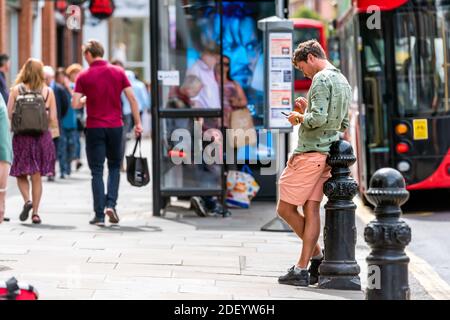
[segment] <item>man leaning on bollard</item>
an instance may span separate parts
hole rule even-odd
[[[349,126],[348,109],[351,100],[351,88],[348,82],[338,69],[329,62],[323,49],[317,41],[311,40],[300,44],[293,54],[293,65],[307,77],[313,80],[307,99],[301,98],[296,100],[295,111],[290,114],[288,120],[293,125],[300,125],[298,146],[288,163],[279,181],[279,191],[280,199],[277,210],[279,216],[287,222],[293,230],[303,241],[301,255],[297,263],[289,269],[287,274],[279,277],[279,283],[283,284],[307,287],[318,282],[319,272],[319,267],[323,259],[323,254],[318,241],[320,234],[320,207],[323,196],[323,185],[331,177],[330,168],[326,162],[330,147]],[[303,214],[298,212],[298,207],[303,207]],[[306,268],[311,260],[310,269]]]

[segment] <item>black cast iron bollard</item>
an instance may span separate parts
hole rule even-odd
[[[346,141],[337,141],[332,145],[327,163],[332,167],[332,177],[324,184],[324,193],[328,196],[329,200],[325,207],[326,211],[326,219],[324,231],[324,237],[325,249],[324,260],[320,267],[319,288],[326,289],[351,290],[361,290],[361,284],[359,275],[360,268],[355,259],[355,252],[357,236],[357,232],[355,222],[355,211],[357,207],[352,200],[356,195],[358,191],[358,186],[354,179],[350,176],[351,172],[349,167],[353,165],[356,161],[352,146]]]
[[[405,247],[411,242],[411,229],[405,222],[400,220],[400,217],[402,212],[400,207],[409,199],[409,193],[406,189],[405,185],[405,181],[401,173],[394,169],[386,168],[377,171],[372,178],[370,184],[370,188],[366,194],[367,198],[375,207],[376,220],[372,221],[365,229],[365,241],[368,243],[372,250],[366,260],[368,264],[368,287],[366,291],[366,299],[371,300],[410,300],[410,291],[408,281],[408,268],[409,258],[405,253]]]

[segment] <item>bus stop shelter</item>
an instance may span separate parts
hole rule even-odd
[[[226,173],[228,169],[225,163],[209,163],[204,156],[204,151],[222,135],[222,157],[226,142],[224,126],[227,116],[226,102],[223,97],[226,89],[223,73],[225,59],[229,65],[229,72],[226,76],[241,86],[248,101],[247,107],[253,118],[256,130],[263,128],[265,116],[263,83],[264,71],[263,36],[257,25],[257,21],[271,16],[282,15],[286,12],[286,1],[264,0],[251,1],[193,0],[168,0],[163,2],[159,1],[151,1],[151,58],[152,80],[152,129],[153,151],[152,155],[153,211],[155,216],[160,216],[162,211],[170,201],[170,197],[217,196],[223,200],[226,195]],[[236,160],[244,161],[251,164],[255,178],[261,186],[260,198],[276,200],[276,175],[268,176],[258,176],[258,169],[263,166],[262,160],[274,160],[277,156],[272,137],[268,132],[264,154],[259,153],[260,148],[244,147],[236,149]],[[211,52],[217,52],[220,59],[216,66],[215,78],[206,73],[204,56]],[[215,138],[207,137],[209,129],[216,129]],[[216,84],[219,89],[219,95],[212,89]],[[203,90],[202,99],[197,95],[199,90]],[[285,138],[282,143],[288,144]]]

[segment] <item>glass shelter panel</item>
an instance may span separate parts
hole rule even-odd
[[[242,87],[248,100],[248,106],[258,125],[263,123],[263,69],[262,32],[257,29],[257,20],[273,15],[275,11],[275,1],[192,1],[168,0],[160,5],[160,30],[165,30],[161,33],[160,71],[174,71],[170,73],[160,75],[166,79],[166,85],[161,85],[161,109],[169,108],[168,102],[171,94],[170,86],[177,86],[182,87],[188,75],[198,77],[203,85],[202,89],[197,88],[188,93],[193,103],[189,108],[210,109],[221,109],[221,104],[219,95],[221,82],[217,72],[220,66],[220,56],[216,58],[216,72],[208,72],[208,67],[214,69],[214,59],[210,57],[205,58],[205,54],[219,50],[222,41],[222,54],[230,59],[229,77]],[[187,82],[192,82],[192,76]]]
[[[186,188],[221,189],[221,166],[223,162],[222,146],[223,142],[220,131],[216,129],[203,130],[201,122],[194,119],[178,118],[171,118],[169,119],[162,119],[160,123],[161,137],[160,145],[161,151],[161,161],[162,187],[168,189]],[[210,119],[210,121],[217,121],[220,119]]]
[[[158,109],[160,129],[158,139],[162,191],[180,189],[223,190],[223,129],[228,127],[230,116],[234,107],[249,108],[256,127],[262,127],[264,120],[263,82],[264,78],[263,33],[257,29],[257,20],[275,15],[275,0],[249,1],[171,0],[158,2],[158,70],[154,70],[158,75]],[[236,92],[242,92],[246,99],[236,98]],[[215,159],[214,164],[210,164],[211,157]],[[244,149],[236,152],[242,155]],[[218,149],[214,142],[219,144]]]

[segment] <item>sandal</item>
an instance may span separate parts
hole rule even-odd
[[[23,222],[27,220],[29,216],[29,214],[32,208],[33,208],[32,203],[33,202],[29,201],[24,204],[23,209],[21,213],[19,218],[21,222]]]
[[[41,224],[41,220],[39,216],[40,215],[34,214],[32,216],[32,223],[35,224]]]

